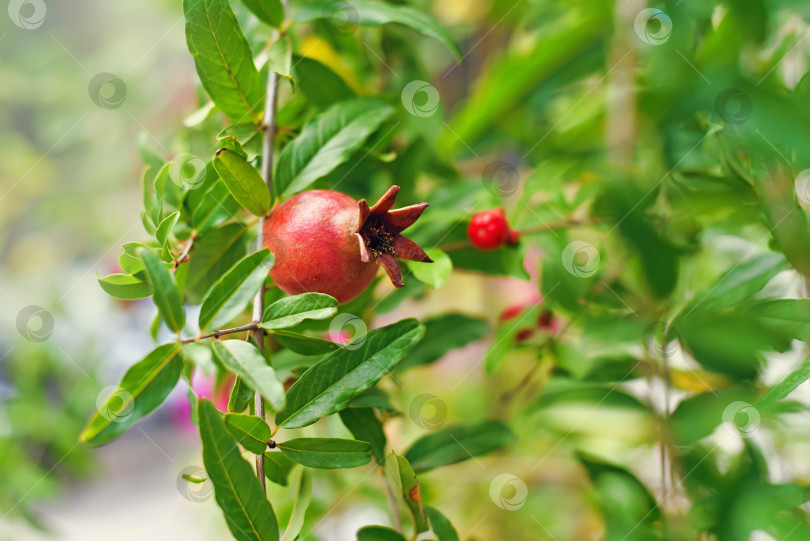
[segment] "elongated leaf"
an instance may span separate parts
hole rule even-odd
[[[459,314],[443,314],[423,321],[426,331],[423,339],[405,358],[398,366],[398,370],[431,363],[439,359],[450,350],[461,347],[480,339],[487,335],[489,328],[488,324],[483,320]]]
[[[292,61],[294,77],[297,85],[306,96],[308,101],[320,109],[323,109],[335,103],[347,100],[356,97],[356,93],[352,90],[342,78],[325,65],[315,60],[306,57],[294,55]]]
[[[366,98],[361,98],[335,104],[306,125],[298,137],[285,147],[280,156],[273,182],[273,191],[277,198],[306,189],[311,183],[329,173],[349,158],[363,143],[393,112],[393,107],[378,100]]]
[[[236,413],[225,414],[225,422],[227,427],[237,440],[244,448],[256,454],[263,454],[267,449],[267,444],[271,437],[271,429],[264,420],[257,416],[253,415],[247,415]]]
[[[240,206],[232,196],[222,180],[218,180],[210,186],[194,208],[192,218],[192,222],[198,233],[203,233],[218,226],[229,219],[236,215],[239,210]]]
[[[760,400],[761,404],[766,405],[785,398],[802,384],[810,378],[810,360],[805,360],[800,367],[789,374],[784,380],[770,388],[766,394]]]
[[[435,508],[427,506],[425,508],[430,524],[432,530],[438,538],[438,541],[460,541],[458,534],[450,521],[439,511]]]
[[[428,530],[428,523],[422,501],[419,484],[413,469],[405,458],[392,452],[385,459],[385,471],[387,476],[403,499],[411,513],[414,523],[417,532],[423,532]]]
[[[293,541],[297,538],[303,527],[306,513],[310,503],[312,494],[312,483],[310,470],[306,468],[301,468],[300,477],[298,483],[298,489],[292,513],[287,527],[281,541]]]
[[[168,241],[170,234],[179,220],[180,214],[179,212],[173,212],[161,221],[156,231],[155,236],[160,246],[165,246]]]
[[[385,450],[387,439],[382,425],[371,407],[350,407],[343,410],[339,413],[342,422],[357,440],[368,442],[371,446],[372,455],[380,465],[385,460]]]
[[[417,473],[427,471],[437,467],[457,463],[498,449],[515,441],[516,437],[502,422],[490,420],[457,425],[440,430],[429,434],[416,441],[404,455]]]
[[[285,404],[284,388],[272,367],[268,365],[266,361],[257,348],[252,343],[236,340],[214,341],[213,346],[214,352],[228,370],[243,378],[248,385],[260,393],[277,412],[283,409]]]
[[[217,107],[236,122],[243,122],[249,119],[259,124],[263,116],[265,85],[254,65],[249,45],[240,28],[228,0],[184,0],[185,28],[187,43],[203,86]]]
[[[274,255],[265,248],[242,259],[235,265],[213,285],[206,295],[202,303],[199,319],[200,331],[210,328],[218,328],[227,323],[242,312],[263,284],[274,261]]]
[[[290,428],[306,426],[315,422],[321,417],[335,413],[347,407],[351,400],[376,383],[393,368],[396,364],[423,336],[424,328],[416,319],[406,319],[391,325],[370,331],[359,348],[353,349],[341,349],[325,357],[309,369],[289,390],[287,408],[276,415],[276,424],[282,424]]]
[[[288,458],[281,451],[269,451],[264,453],[265,472],[265,476],[271,481],[279,485],[284,486],[288,484],[288,475],[297,464]]]
[[[449,256],[440,250],[435,249],[427,249],[426,252],[433,261],[432,263],[426,263],[407,260],[405,262],[407,267],[416,278],[430,287],[434,289],[440,288],[448,278],[452,270],[452,262]]]
[[[284,329],[297,325],[306,319],[325,319],[337,313],[338,300],[328,295],[320,293],[305,293],[283,298],[273,303],[266,309],[262,318],[262,327],[269,330],[276,329]]]
[[[278,444],[278,448],[290,459],[307,467],[325,469],[348,468],[360,466],[369,462],[371,458],[370,451],[370,445],[366,442],[354,440],[333,438],[299,438]]]
[[[99,284],[105,292],[114,297],[121,299],[129,300],[143,298],[152,295],[153,291],[152,287],[145,279],[145,275],[141,278],[127,274],[113,274],[103,277],[97,277]]]
[[[810,341],[810,299],[780,299],[756,303],[746,309],[746,314],[758,319],[761,323],[770,327],[784,335],[789,339],[798,340],[806,342]]]
[[[387,527],[374,525],[376,526],[366,526],[357,531],[357,541],[405,541],[405,537],[393,529]]]
[[[148,283],[153,288],[153,299],[163,320],[172,331],[179,332],[185,326],[185,313],[182,298],[168,270],[162,261],[149,248],[140,248],[138,253],[143,262]]]
[[[220,148],[213,158],[213,166],[235,200],[247,210],[257,216],[265,216],[269,210],[271,203],[270,193],[264,181],[259,173],[246,159],[235,152],[226,148]]]
[[[401,24],[409,27],[424,35],[435,38],[443,42],[457,58],[461,56],[459,49],[447,32],[433,19],[428,15],[414,8],[370,0],[348,0],[337,5],[333,2],[328,0],[322,0],[303,4],[297,4],[292,17],[297,23],[306,22],[322,18],[337,17],[336,9],[340,9],[342,13],[351,13],[351,22],[369,26],[393,23]]]
[[[183,364],[179,344],[167,344],[158,347],[129,369],[123,377],[118,387],[110,396],[104,404],[99,404],[98,410],[80,436],[82,441],[95,446],[111,441],[129,428],[132,424],[158,407],[166,398],[179,380]]]
[[[284,9],[280,0],[242,0],[242,2],[259,20],[273,27],[278,27],[284,20]]]
[[[246,410],[254,398],[255,394],[254,390],[247,384],[241,376],[237,376],[234,382],[229,398],[228,407],[228,411],[233,412],[240,413]]]
[[[244,225],[239,223],[229,223],[200,236],[195,242],[193,254],[189,263],[188,274],[185,290],[193,302],[201,302],[202,298],[216,280],[226,272],[233,264],[246,255],[246,229]]]
[[[298,333],[282,330],[272,331],[273,336],[277,339],[280,344],[291,351],[306,356],[327,354],[337,350],[340,346],[334,342],[320,338],[313,337]]]
[[[198,412],[203,450],[203,462],[210,479],[213,483],[215,498],[224,515],[232,535],[239,541],[277,541],[279,534],[275,513],[249,463],[241,457],[236,440],[226,427],[220,413],[210,401],[204,399],[199,402]]]

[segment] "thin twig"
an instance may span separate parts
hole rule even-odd
[[[189,240],[185,246],[183,251],[178,257],[174,259],[174,265],[172,269],[173,271],[177,269],[181,263],[188,261],[190,253],[193,248],[197,235],[197,231],[193,229]]]
[[[248,324],[233,328],[222,329],[205,334],[202,334],[196,337],[182,340],[182,343],[186,344],[210,338],[218,338],[226,335],[249,331],[261,331],[260,323],[255,321]]]

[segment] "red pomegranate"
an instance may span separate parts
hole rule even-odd
[[[345,194],[329,190],[314,190],[301,193],[272,210],[264,222],[264,246],[275,254],[275,263],[270,272],[272,279],[285,293],[321,292],[335,297],[341,304],[350,301],[366,289],[373,279],[379,263],[385,269],[394,286],[402,287],[401,270],[395,258],[424,262],[432,262],[422,248],[400,234],[417,220],[428,205],[424,203],[392,210],[400,187],[392,186],[375,205],[369,207],[365,200],[357,201]]]

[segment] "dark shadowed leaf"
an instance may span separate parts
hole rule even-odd
[[[450,350],[461,347],[484,337],[489,331],[489,327],[484,320],[459,314],[446,314],[426,319],[423,323],[425,327],[425,336],[411,351],[398,366],[398,370],[431,363],[439,359]]]
[[[288,458],[281,451],[268,451],[264,453],[265,471],[265,476],[271,481],[277,484],[284,486],[288,485],[288,475],[297,464]]]
[[[507,426],[498,421],[486,420],[448,427],[424,436],[415,442],[405,454],[405,458],[409,461],[416,473],[427,471],[435,468],[460,462],[498,449],[514,442],[516,437]]]
[[[261,21],[273,27],[278,27],[284,20],[284,9],[280,0],[241,0],[244,5]]]
[[[255,392],[244,380],[241,376],[236,376],[229,398],[228,407],[228,411],[233,412],[240,413],[246,410],[254,398]]]
[[[324,469],[349,468],[360,466],[369,462],[371,458],[370,451],[370,445],[366,442],[354,440],[333,438],[298,438],[276,445],[290,459],[307,467]]]
[[[271,437],[271,430],[265,421],[259,417],[254,415],[247,415],[236,413],[230,413],[225,415],[224,419],[227,427],[241,445],[246,449],[256,454],[263,454],[267,449],[267,444]]]
[[[382,526],[366,526],[357,531],[357,541],[406,541],[402,535],[396,531],[390,528]]]
[[[272,335],[277,339],[279,343],[289,350],[299,354],[308,356],[317,355],[321,355],[333,352],[339,349],[339,345],[331,341],[294,332],[282,330],[272,331]]]
[[[339,413],[342,422],[349,430],[356,439],[367,442],[371,445],[371,452],[377,462],[381,464],[385,457],[386,436],[381,423],[374,412],[373,408],[365,407],[350,407],[343,410]]]
[[[185,291],[193,302],[200,302],[213,283],[238,261],[246,255],[246,227],[239,223],[230,223],[209,231],[202,235],[196,240],[194,250],[189,264],[188,275]]]

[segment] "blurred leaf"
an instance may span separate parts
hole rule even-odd
[[[113,274],[103,277],[97,277],[99,284],[104,291],[115,298],[129,300],[147,297],[153,294],[153,290],[151,286],[145,279],[145,275],[141,274],[141,278],[126,274]]]
[[[430,506],[425,507],[430,524],[432,530],[438,538],[438,541],[460,541],[458,534],[450,521],[438,510]]]
[[[415,262],[408,260],[405,261],[407,267],[413,275],[419,280],[434,289],[440,288],[445,282],[450,275],[452,268],[452,262],[449,256],[445,253],[438,249],[426,249],[425,251],[433,261],[432,263]]]
[[[182,358],[179,354],[181,347],[177,344],[165,344],[155,349],[126,372],[119,385],[112,393],[104,404],[100,405],[80,436],[82,441],[94,446],[106,443],[116,438],[125,431],[134,423],[158,407],[166,398],[178,382],[182,368]]]
[[[729,406],[738,403],[754,403],[755,395],[752,391],[744,389],[723,389],[715,391],[698,394],[688,397],[680,402],[670,418],[670,426],[674,440],[677,445],[692,445],[713,433],[724,421],[724,413]]]
[[[196,239],[194,251],[189,263],[188,276],[186,286],[186,292],[193,302],[200,302],[203,296],[222,275],[246,254],[246,227],[239,223],[230,223],[216,229],[210,230]]]
[[[347,0],[338,6],[328,0],[318,0],[305,4],[298,4],[292,15],[292,19],[299,23],[309,22],[317,19],[339,17],[340,13],[351,13],[350,18],[351,23],[363,25],[379,25],[393,23],[405,25],[427,36],[435,38],[443,42],[453,53],[457,58],[461,58],[461,54],[457,46],[443,28],[433,19],[428,15],[414,8],[370,0]]]
[[[282,486],[287,486],[289,474],[297,464],[288,458],[281,451],[268,451],[264,453],[265,471],[265,476],[271,481]]]
[[[274,262],[274,255],[265,248],[242,259],[217,280],[207,293],[202,303],[199,319],[199,325],[201,333],[210,327],[219,328],[241,313],[263,285]]]
[[[765,407],[777,401],[782,400],[799,387],[799,386],[810,378],[810,359],[803,361],[800,367],[793,371],[783,380],[770,388],[766,394],[760,399],[760,403]]]
[[[538,305],[528,309],[515,320],[504,321],[498,328],[491,344],[486,353],[484,360],[484,365],[487,373],[494,373],[499,369],[509,352],[514,349],[515,339],[517,335],[521,330],[521,322],[527,322],[532,323],[537,321],[542,307]]]
[[[394,530],[390,528],[382,526],[366,526],[357,531],[357,541],[406,541],[405,537]]]
[[[798,340],[805,342],[810,342],[810,299],[780,299],[755,303],[745,309],[745,314],[758,319],[759,323],[763,324],[789,339]]]
[[[355,440],[331,438],[298,438],[276,445],[290,459],[307,467],[324,469],[349,468],[360,466],[369,462],[371,458],[369,443]]]
[[[163,320],[171,330],[179,333],[185,325],[185,312],[183,302],[171,275],[162,261],[149,248],[141,248],[137,251],[144,265],[147,281],[153,290],[153,298]]]
[[[225,423],[228,429],[242,446],[247,450],[255,454],[260,455],[266,451],[268,442],[271,438],[271,429],[263,419],[254,415],[246,415],[238,413],[230,413],[225,415]]]
[[[414,443],[404,455],[416,473],[428,471],[437,467],[458,463],[480,455],[494,451],[515,441],[516,437],[507,426],[500,422],[492,420],[485,420],[476,422],[461,424],[445,428],[422,437]]]
[[[306,468],[301,468],[299,483],[295,501],[290,519],[281,541],[289,540],[293,541],[297,538],[303,527],[306,513],[310,503],[312,495],[312,481],[310,471]]]
[[[336,351],[340,346],[334,342],[290,331],[279,330],[272,331],[272,335],[276,338],[281,345],[290,350],[301,355],[309,356],[314,355],[321,355]]]
[[[267,330],[282,329],[296,326],[306,319],[325,319],[334,315],[337,311],[338,301],[334,298],[328,295],[320,293],[305,293],[293,296],[285,297],[271,304],[265,311],[262,318],[262,327]]]
[[[363,142],[393,113],[393,107],[376,99],[360,98],[336,104],[316,117],[306,125],[298,137],[285,147],[280,156],[273,179],[273,191],[277,198],[304,190],[313,182],[326,175],[351,157],[352,153],[362,146]]]
[[[257,216],[266,216],[271,206],[271,195],[264,181],[258,171],[241,156],[234,152],[222,147],[215,155],[213,159],[213,166],[235,200],[248,211]]]
[[[357,440],[368,442],[370,444],[372,454],[378,464],[382,464],[385,457],[385,449],[387,440],[383,427],[372,408],[368,407],[349,407],[339,412],[340,419],[347,428]]]
[[[413,469],[405,458],[392,452],[385,459],[385,467],[386,475],[394,486],[397,493],[401,495],[411,513],[413,519],[416,532],[423,532],[428,530],[427,518],[421,496],[419,484]]]
[[[284,9],[280,0],[242,0],[242,2],[259,20],[273,27],[279,27],[284,20]]]
[[[453,349],[462,347],[486,336],[490,328],[484,320],[460,314],[446,314],[429,318],[423,321],[425,328],[425,333],[424,337],[401,362],[397,368],[401,370],[434,362]]]
[[[282,36],[272,44],[268,52],[269,66],[275,73],[288,80],[295,91],[295,82],[292,76],[292,45],[288,36]]]
[[[285,406],[285,397],[284,386],[277,378],[275,371],[268,364],[257,348],[251,343],[238,340],[213,341],[213,351],[227,369],[242,378],[251,387],[257,391],[265,398],[275,411],[281,411]]]
[[[305,372],[301,378],[292,385],[287,394],[287,408],[276,415],[276,424],[291,428],[296,428],[310,425],[322,417],[342,410],[358,395],[373,385],[394,368],[397,363],[423,336],[424,328],[416,319],[405,319],[394,324],[370,331],[357,348],[355,343],[351,349],[340,349],[325,357]]]
[[[499,249],[488,253],[486,257],[482,257],[481,251],[474,248],[468,248],[455,250],[448,252],[454,268],[481,272],[488,275],[512,277],[527,281],[530,277],[523,266],[526,248],[524,243],[516,246],[506,245]]]
[[[324,109],[332,104],[352,99],[356,97],[355,93],[342,78],[325,65],[315,60],[302,56],[294,55],[292,61],[294,77],[299,87],[310,102],[320,109]]]
[[[229,412],[234,412],[239,413],[246,410],[254,399],[255,392],[244,380],[241,376],[236,376],[229,398],[228,406],[227,407]]]
[[[198,404],[198,411],[203,449],[203,460],[205,468],[214,486],[214,493],[217,503],[222,510],[229,528],[234,538],[240,541],[277,541],[279,537],[277,520],[274,511],[265,494],[249,463],[241,457],[236,440],[226,427],[220,413],[210,401],[203,399]]]
[[[185,30],[189,50],[194,59],[197,72],[205,89],[218,108],[238,123],[249,119],[259,124],[263,117],[265,85],[255,67],[249,45],[242,32],[228,0],[184,0]]]

